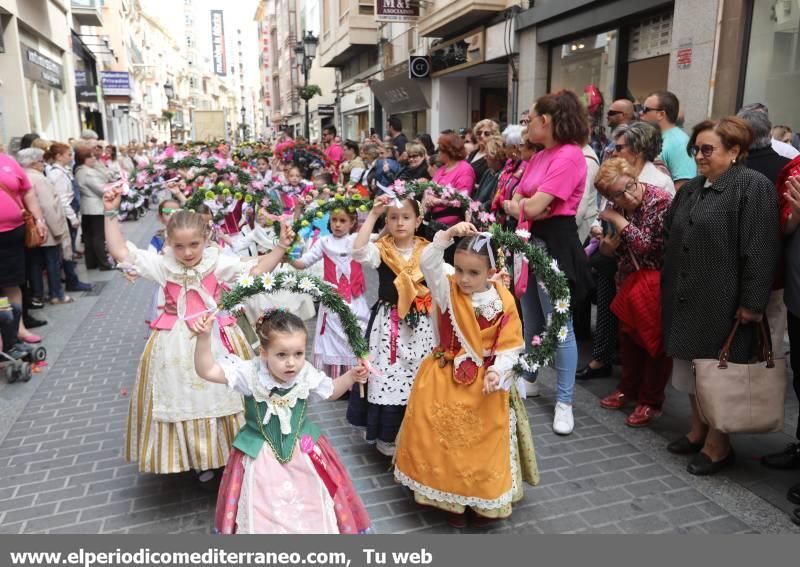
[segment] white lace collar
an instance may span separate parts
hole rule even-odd
[[[311,386],[308,379],[310,364],[306,362],[296,378],[290,382],[278,382],[271,375],[260,357],[257,361],[257,384],[253,391],[253,397],[258,402],[266,402],[267,408],[262,423],[267,424],[272,416],[277,416],[282,434],[287,435],[291,433],[291,420],[293,409],[296,405],[298,400],[304,400],[309,397]],[[273,388],[287,389],[292,388],[289,392],[282,395],[272,392]]]
[[[306,362],[301,370],[295,378],[289,382],[280,382],[273,377],[263,361],[260,357],[256,358],[258,383],[264,389],[269,392],[276,388],[285,390],[290,388],[299,382],[305,380],[308,373],[308,362]]]
[[[488,290],[480,292],[476,292],[472,294],[471,299],[473,307],[477,315],[482,316],[488,321],[492,321],[498,314],[503,312],[503,302],[493,284]]]

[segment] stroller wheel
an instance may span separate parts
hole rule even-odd
[[[31,354],[31,358],[33,362],[40,362],[45,360],[47,356],[47,352],[45,347],[35,347]]]
[[[30,363],[25,362],[22,366],[19,379],[23,382],[27,382],[31,379],[32,375],[32,367]]]
[[[17,363],[9,363],[5,368],[5,376],[8,383],[13,383],[17,381],[18,377]]]

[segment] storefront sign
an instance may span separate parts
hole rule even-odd
[[[412,80],[401,74],[382,81],[371,81],[370,87],[376,97],[380,102],[386,112],[390,114],[395,114],[425,110],[430,106],[421,86],[429,83],[422,81]]]
[[[130,96],[131,92],[131,87],[130,74],[126,72],[108,71],[101,71],[100,80],[104,95],[109,96]]]
[[[97,86],[76,86],[76,98],[77,102],[92,103],[97,103],[98,101]]]
[[[678,69],[687,69],[691,66],[692,60],[693,51],[692,44],[690,43],[688,44],[684,44],[680,46],[676,54],[676,61]]]
[[[420,9],[420,4],[419,0],[375,0],[375,21],[380,22],[413,22],[418,21]]]
[[[431,76],[435,77],[480,64],[485,61],[484,44],[484,29],[470,32],[431,48],[430,55],[432,68]]]
[[[223,14],[223,10],[211,10],[211,28],[212,56],[214,71],[218,76],[227,76],[227,70],[225,43]]]
[[[62,65],[46,56],[34,49],[22,44],[23,60],[23,73],[25,77],[39,84],[44,86],[63,90],[63,74]]]
[[[86,86],[88,82],[87,79],[87,74],[86,70],[76,69],[75,72],[75,83],[76,87]]]
[[[318,105],[317,112],[319,117],[333,117],[335,113],[334,105]]]

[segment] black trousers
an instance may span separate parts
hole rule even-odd
[[[793,387],[798,400],[800,400],[800,318],[788,310],[787,315],[788,330],[790,345],[790,365],[793,376]],[[799,419],[796,436],[800,441],[800,420]]]
[[[87,269],[104,268],[110,268],[105,247],[104,215],[83,215],[82,222],[83,237],[85,249],[85,259]]]

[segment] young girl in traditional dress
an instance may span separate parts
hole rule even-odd
[[[329,226],[331,234],[317,239],[310,248],[299,260],[291,262],[292,266],[301,270],[305,270],[322,260],[324,279],[336,288],[345,301],[349,304],[362,326],[362,333],[366,328],[369,318],[369,309],[364,295],[366,290],[364,275],[360,264],[353,260],[352,253],[353,243],[356,237],[353,233],[357,225],[357,214],[343,208],[334,210],[330,213]],[[335,379],[357,363],[353,352],[347,348],[347,339],[339,317],[323,306],[318,313],[315,339],[313,365]]]
[[[440,231],[421,255],[421,269],[431,290],[436,308],[437,347],[421,364],[409,398],[406,416],[397,442],[395,479],[412,490],[418,503],[449,511],[448,520],[453,527],[466,527],[466,508],[472,508],[476,525],[511,516],[511,504],[523,498],[523,480],[534,485],[538,480],[532,438],[525,410],[514,385],[512,368],[524,348],[522,328],[513,297],[502,284],[491,281],[496,272],[495,260],[498,256],[488,235],[479,234],[470,223],[460,223],[444,231]],[[455,272],[446,276],[444,253],[456,237],[464,237],[455,249]]]
[[[135,385],[132,391],[124,453],[127,460],[138,463],[139,471],[160,474],[196,470],[202,483],[211,482],[215,476],[212,471],[225,465],[233,439],[243,421],[241,396],[223,387],[205,383],[194,372],[193,356],[194,346],[188,324],[193,318],[215,309],[224,284],[233,284],[242,274],[259,274],[272,270],[280,261],[294,235],[289,227],[283,227],[279,245],[269,254],[245,263],[236,256],[222,256],[218,248],[207,246],[208,224],[202,215],[186,211],[175,212],[169,219],[166,230],[167,242],[162,254],[140,249],[123,238],[116,216],[120,201],[120,188],[106,191],[104,198],[106,239],[110,254],[123,266],[159,284],[159,314],[151,324],[153,330],[142,356]],[[219,316],[215,319],[214,348],[216,353],[234,352],[243,357],[249,357],[251,352],[233,317]]]
[[[379,280],[378,301],[372,310],[367,333],[370,349],[374,356],[373,366],[378,370],[370,379],[365,399],[356,391],[350,396],[347,417],[351,424],[365,429],[367,442],[376,444],[377,450],[388,457],[394,454],[396,436],[403,418],[410,390],[421,361],[434,347],[431,315],[431,297],[420,268],[420,257],[429,241],[414,235],[422,221],[418,203],[412,199],[398,200],[382,195],[376,201],[353,244],[353,259],[377,269]],[[375,223],[385,212],[385,235],[373,244],[370,239]]]
[[[365,382],[367,369],[361,364],[334,381],[305,360],[307,337],[304,323],[285,309],[266,312],[257,323],[256,330],[261,346],[260,356],[250,361],[230,354],[220,357],[212,352],[210,337],[214,317],[205,316],[192,323],[198,337],[194,359],[197,373],[206,380],[219,384],[227,384],[230,389],[245,396],[245,424],[236,437],[218,495],[215,526],[218,533],[363,533],[369,529],[369,518],[335,450],[316,425],[306,416],[309,402],[338,398],[357,382]]]

